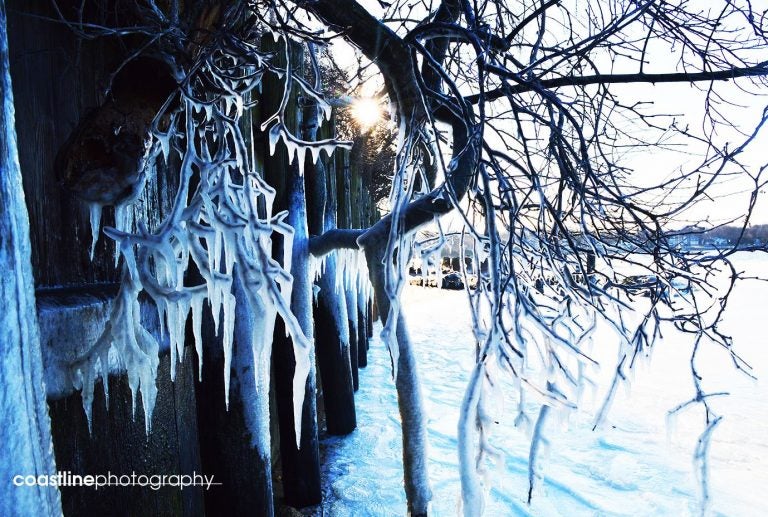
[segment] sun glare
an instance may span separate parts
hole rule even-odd
[[[379,102],[373,98],[360,98],[355,100],[352,106],[352,115],[355,120],[364,130],[376,124],[381,119],[382,111]]]

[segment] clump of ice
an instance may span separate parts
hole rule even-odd
[[[109,351],[115,351],[126,368],[134,400],[140,391],[148,433],[151,427],[151,417],[157,390],[155,380],[158,363],[158,343],[143,327],[139,318],[138,295],[145,291],[156,305],[163,337],[170,343],[172,379],[184,353],[186,322],[191,317],[194,348],[202,365],[202,311],[210,309],[216,333],[221,336],[224,355],[225,396],[228,405],[237,306],[246,302],[255,320],[249,324],[255,375],[265,376],[264,358],[269,356],[275,319],[280,315],[294,344],[295,365],[294,414],[299,443],[301,412],[312,345],[289,308],[293,281],[290,274],[293,230],[286,222],[286,212],[273,213],[274,191],[257,172],[253,148],[249,149],[241,128],[241,118],[253,104],[251,92],[258,90],[264,72],[283,77],[284,95],[280,109],[265,122],[272,153],[281,140],[301,169],[307,152],[317,161],[322,151],[329,155],[338,147],[350,144],[333,140],[306,142],[288,132],[284,121],[286,104],[294,87],[316,99],[326,118],[331,110],[319,92],[298,76],[286,49],[288,67],[279,68],[270,63],[271,56],[234,37],[216,42],[218,47],[202,53],[200,61],[181,85],[181,103],[177,109],[168,101],[153,123],[157,158],[167,162],[172,149],[180,153],[179,188],[169,215],[151,232],[142,221],[137,221],[138,230],[133,233],[125,205],[116,209],[116,227],[103,230],[117,243],[118,259],[122,257],[122,285],[108,322],[93,349],[71,365],[77,385],[83,392],[83,405],[90,421],[93,387],[98,376],[106,379]],[[364,261],[357,257],[348,259],[342,283],[363,290]],[[91,257],[98,236],[101,205],[90,206],[92,233]],[[272,257],[272,235],[282,236],[284,255],[279,262]],[[233,285],[241,285],[240,295],[248,299],[239,300]],[[189,275],[192,265],[199,274],[199,281]],[[256,379],[256,386],[268,386],[269,380]]]

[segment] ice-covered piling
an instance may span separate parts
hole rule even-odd
[[[0,466],[0,515],[56,515],[61,513],[59,493],[55,487],[43,486],[19,487],[10,482],[15,474],[53,474],[55,470],[50,424],[43,382],[43,369],[35,307],[28,216],[24,200],[15,131],[15,113],[8,57],[5,2],[0,3],[0,172],[0,262],[3,273],[0,277],[0,375],[0,413],[2,420],[0,427],[0,442],[3,451]]]
[[[319,259],[312,259],[312,268],[319,277],[317,281],[318,291],[314,308],[316,354],[321,383],[328,432],[332,434],[347,434],[356,428],[356,417],[352,371],[349,342],[349,323],[344,289],[347,282],[341,264],[343,257],[337,250]],[[333,159],[329,167],[321,160],[313,167],[308,179],[308,217],[310,234],[317,235],[337,227],[338,202],[337,161]],[[322,127],[319,136],[324,136],[322,132],[330,129]]]
[[[294,380],[296,363],[292,338],[286,334],[282,321],[278,319],[273,336],[272,363],[274,394],[279,437],[282,490],[285,503],[298,508],[321,503],[321,494],[314,348],[308,350],[309,368],[305,383],[299,386]],[[309,271],[307,216],[305,193],[305,184],[317,159],[324,158],[311,153],[312,159],[304,171],[299,170],[299,165],[286,148],[280,148],[279,152],[270,153],[263,148],[265,180],[275,187],[275,207],[288,210],[286,221],[294,230],[289,264],[282,261],[284,244],[277,240],[273,246],[273,255],[285,269],[289,269],[293,277],[291,303],[291,309],[307,338],[313,337],[312,306],[312,292],[313,278]],[[272,113],[278,110],[281,100],[280,95],[282,78],[269,73],[265,78],[261,103],[265,112]],[[311,103],[306,103],[303,110],[299,110],[296,103],[289,103],[283,118],[286,127],[290,130],[304,129],[317,114],[311,112]],[[277,51],[272,63],[282,67],[288,62],[286,52],[290,52],[292,63],[302,62],[302,47],[292,42],[287,50],[284,43],[276,44],[268,40],[262,42],[263,48]],[[296,417],[296,401],[303,394],[300,410],[300,421]],[[312,135],[302,134],[302,138],[312,140]]]

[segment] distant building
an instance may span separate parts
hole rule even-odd
[[[690,225],[680,230],[674,231],[667,234],[669,244],[672,249],[685,250],[703,247],[705,244],[705,234],[707,230],[696,225]]]

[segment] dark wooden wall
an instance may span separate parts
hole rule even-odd
[[[110,259],[115,246],[105,236],[101,235],[94,262],[89,261],[90,231],[88,207],[65,190],[55,177],[54,161],[58,152],[82,117],[102,103],[110,75],[122,61],[124,51],[114,40],[104,39],[85,41],[77,38],[69,28],[57,21],[50,0],[11,0],[7,2],[9,11],[8,30],[11,67],[17,115],[16,127],[19,143],[19,156],[30,219],[33,264],[37,287],[73,286],[118,281],[118,272]],[[162,172],[150,174],[147,191],[134,205],[134,209],[152,224],[157,222],[172,199],[169,195],[174,178]],[[114,224],[112,209],[106,208],[102,223]]]

